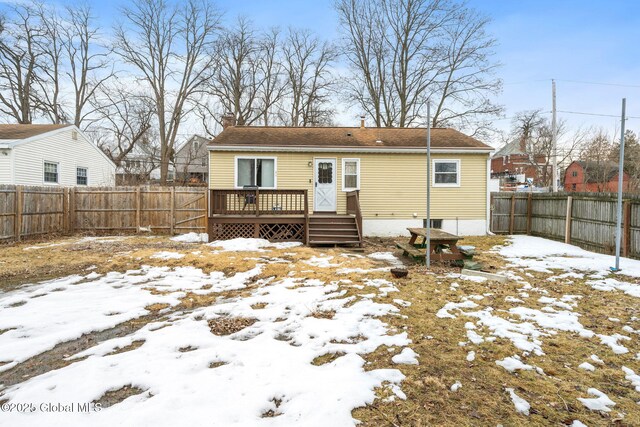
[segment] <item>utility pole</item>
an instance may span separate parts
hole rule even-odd
[[[619,165],[618,172],[618,189],[617,202],[616,237],[616,254],[615,267],[610,270],[614,271],[619,271],[620,254],[621,246],[621,233],[622,211],[622,195],[623,189],[624,167],[625,136],[626,106],[626,98],[622,98],[622,103],[621,128]]]
[[[430,254],[431,250],[430,245],[430,233],[431,229],[430,218],[430,190],[431,168],[431,131],[430,133],[431,124],[430,101],[427,104],[427,171],[426,184],[427,188],[426,223],[426,235],[425,239],[426,249],[426,254],[425,258],[426,264],[426,268],[430,269]]]
[[[557,193],[558,189],[557,154],[557,128],[556,113],[557,115],[556,106],[556,84],[554,79],[552,79],[552,191]]]

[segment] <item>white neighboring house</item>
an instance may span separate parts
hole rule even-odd
[[[115,186],[115,165],[107,156],[74,125],[0,124],[0,184],[70,186]]]

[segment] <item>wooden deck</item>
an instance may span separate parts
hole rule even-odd
[[[347,215],[325,214],[311,214],[309,210],[308,191],[304,190],[215,189],[210,191],[209,235],[211,240],[223,240],[237,238],[261,238],[272,241],[298,241],[311,245],[362,245],[362,219],[357,192],[347,193]]]

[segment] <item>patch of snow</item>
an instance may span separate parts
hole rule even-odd
[[[466,357],[466,360],[470,362],[474,361],[475,359],[476,354],[475,351],[469,351]]]
[[[419,364],[418,360],[418,356],[410,347],[405,347],[400,353],[392,357],[392,362],[396,364],[408,364],[417,365]]]
[[[244,251],[265,252],[264,248],[285,249],[302,245],[298,242],[286,242],[272,243],[265,239],[247,238],[235,238],[237,239],[224,240],[220,240],[209,243],[208,245],[212,247],[218,248],[222,251],[235,251],[240,252]]]
[[[391,252],[376,252],[368,255],[368,257],[377,260],[384,261],[394,266],[400,267],[404,265],[402,261],[398,258]]]
[[[584,406],[593,411],[611,412],[611,407],[616,405],[608,396],[597,389],[593,388],[589,388],[586,392],[590,395],[595,396],[594,398],[577,398]]]
[[[467,336],[470,342],[471,342],[476,345],[478,345],[484,342],[484,338],[473,330],[467,330]]]
[[[168,251],[162,251],[160,252],[154,253],[154,254],[150,256],[150,258],[157,259],[167,260],[176,259],[180,259],[184,257],[185,255],[180,253]]]
[[[208,233],[199,233],[192,232],[176,236],[170,238],[170,240],[178,242],[191,243],[204,243],[208,242],[209,238]]]
[[[571,425],[571,427],[587,427],[587,425],[578,420],[574,420]]]
[[[533,370],[534,368],[533,366],[523,363],[517,355],[512,357],[507,357],[502,360],[499,360],[495,362],[497,365],[501,366],[505,369],[510,372],[514,372],[518,370]]]
[[[393,301],[394,303],[403,307],[407,307],[411,306],[411,302],[405,301],[401,299],[393,299]]]
[[[580,369],[581,369],[589,371],[594,372],[596,368],[591,364],[587,362],[584,362],[577,367]]]
[[[456,381],[452,386],[451,384],[450,391],[454,392],[457,392],[462,386],[462,385],[460,381]]]
[[[630,341],[631,339],[630,337],[619,334],[614,334],[610,336],[606,335],[598,334],[597,337],[600,338],[601,343],[608,346],[612,349],[615,354],[623,354],[628,353],[629,350],[623,345],[617,341],[623,340]]]
[[[513,388],[505,388],[505,391],[509,392],[512,401],[515,407],[516,411],[524,415],[529,415],[530,411],[530,404],[524,399],[518,396],[515,392]]]
[[[322,268],[333,267],[339,266],[340,264],[333,263],[329,262],[335,257],[331,256],[324,256],[320,257],[314,256],[304,261],[302,261],[306,264],[313,266]]]
[[[597,290],[604,291],[619,291],[623,292],[628,295],[635,297],[640,297],[640,285],[623,281],[618,280],[613,278],[605,278],[603,279],[587,281],[586,284],[592,287]]]
[[[604,361],[598,357],[598,356],[594,354],[595,355],[591,355],[590,358],[591,360],[599,364],[604,364]]]
[[[448,273],[442,277],[448,278],[452,278],[480,283],[487,281],[487,278],[480,276],[473,276],[457,273]]]
[[[640,375],[638,375],[631,369],[624,366],[623,365],[622,369],[625,374],[625,378],[632,383],[632,386],[634,386],[636,391],[640,391]]]
[[[508,260],[512,265],[539,271],[552,272],[548,269],[561,269],[575,273],[582,272],[590,272],[602,277],[609,275],[611,266],[615,264],[615,257],[607,255],[590,252],[575,246],[547,239],[531,236],[517,235],[510,237],[511,244],[497,248],[497,252]],[[640,277],[640,261],[621,257],[620,262],[621,274],[633,277]]]
[[[457,309],[459,310],[463,308],[475,308],[479,306],[472,301],[467,300],[459,303],[451,302],[447,302],[444,307],[439,310],[436,314],[437,317],[442,318],[455,318],[457,317],[449,312],[452,310]]]

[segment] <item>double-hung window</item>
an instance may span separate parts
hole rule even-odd
[[[247,186],[254,186],[262,188],[276,188],[276,158],[260,158],[236,158],[236,187],[241,188]]]
[[[433,186],[452,187],[456,187],[460,186],[460,160],[433,160]]]
[[[359,190],[360,184],[360,159],[354,158],[346,158],[342,160],[343,182],[343,191],[348,191]]]
[[[44,176],[43,178],[45,183],[59,183],[59,178],[58,163],[44,161]]]
[[[76,180],[76,184],[79,185],[88,185],[88,173],[87,168],[83,167],[77,167]]]

